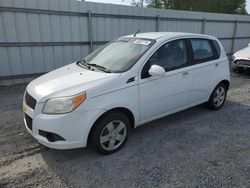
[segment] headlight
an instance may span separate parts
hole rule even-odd
[[[232,60],[235,60],[236,59],[235,55],[233,55],[231,56]]]
[[[77,108],[86,98],[86,94],[87,93],[83,92],[73,96],[64,97],[49,99],[45,104],[45,105],[43,109],[43,113],[46,114],[61,114],[71,112]]]

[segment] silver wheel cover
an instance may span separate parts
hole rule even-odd
[[[124,141],[126,137],[127,133],[127,129],[125,123],[119,120],[114,120],[112,121],[106,125],[104,127],[100,135],[100,143],[101,147],[105,150],[111,151],[114,150],[120,146]]]
[[[218,107],[222,105],[225,99],[226,93],[225,89],[223,88],[225,87],[219,87],[215,92],[213,100],[215,106]]]

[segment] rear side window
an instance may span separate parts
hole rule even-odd
[[[213,47],[212,46],[210,41],[206,39],[191,39],[191,43],[193,51],[194,57],[194,59],[195,63],[199,63],[207,61],[214,59]]]

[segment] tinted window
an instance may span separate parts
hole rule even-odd
[[[157,65],[161,66],[167,71],[173,70],[176,69],[183,67],[187,65],[187,50],[185,40],[177,40],[168,43],[159,48],[151,57],[144,67],[143,70],[142,74],[142,78],[149,77],[148,71],[151,66],[153,65]]]
[[[191,39],[191,44],[193,49],[194,59],[195,62],[201,62],[208,61],[214,58],[213,49],[209,40],[203,39]]]

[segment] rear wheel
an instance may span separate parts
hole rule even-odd
[[[91,135],[90,142],[91,146],[100,153],[103,154],[110,154],[115,152],[121,149],[122,147],[126,142],[128,138],[128,134],[130,130],[130,125],[128,117],[122,113],[117,112],[113,112],[115,113],[105,115],[100,121],[98,121]]]
[[[225,102],[227,93],[227,88],[225,84],[223,83],[221,83],[217,85],[213,91],[209,99],[208,103],[208,107],[213,110],[217,110],[221,109]]]

